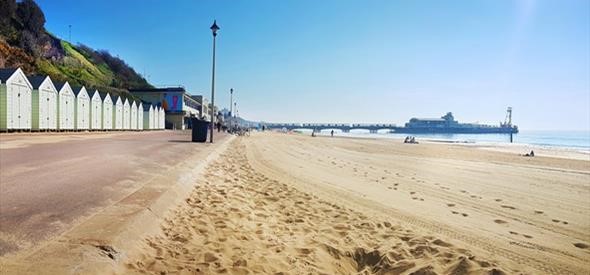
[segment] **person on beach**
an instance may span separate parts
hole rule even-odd
[[[334,130],[331,130],[331,137],[335,136],[334,135]]]

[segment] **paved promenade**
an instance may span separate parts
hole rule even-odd
[[[170,186],[177,183],[181,168],[188,169],[206,157],[229,136],[217,135],[215,144],[190,142],[190,131],[159,131],[151,132],[51,134],[0,134],[0,258],[29,252],[86,221],[90,218],[134,194],[148,183],[163,186],[150,196],[142,196],[147,206]]]

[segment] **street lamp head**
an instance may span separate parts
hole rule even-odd
[[[215,19],[214,22],[212,26],[209,28],[212,30],[213,36],[216,36],[217,34],[217,32],[220,28],[217,26],[216,21]]]
[[[233,93],[233,88],[230,88],[230,93],[234,94]]]

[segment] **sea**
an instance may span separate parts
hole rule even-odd
[[[590,153],[590,131],[544,131],[522,130],[517,134],[513,134],[513,143],[546,147],[555,147],[571,149],[578,151]],[[504,144],[510,143],[510,135],[506,134],[411,134],[418,140],[423,140],[449,142],[461,143]],[[381,131],[377,133],[372,133],[362,130],[353,130],[348,133],[339,131],[335,131],[334,136],[341,136],[367,138],[384,138],[403,139],[410,134],[402,134],[390,133],[386,131]],[[330,135],[330,130],[324,130],[319,135]]]

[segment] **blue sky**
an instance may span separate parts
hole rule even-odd
[[[411,117],[438,117],[451,110],[460,121],[469,122],[496,123],[503,119],[506,106],[514,107],[514,121],[521,129],[590,130],[590,0],[545,1],[517,1],[499,0],[463,1],[270,1],[171,1],[141,0],[111,1],[37,0],[47,18],[46,29],[63,38],[68,39],[68,25],[72,24],[72,40],[99,49],[106,49],[119,56],[141,73],[146,72],[151,83],[158,85],[183,85],[192,93],[210,95],[212,37],[209,28],[214,18],[221,27],[217,42],[216,104],[223,107],[229,106],[229,89],[234,87],[240,115],[252,120],[283,122],[377,122],[402,124]]]

